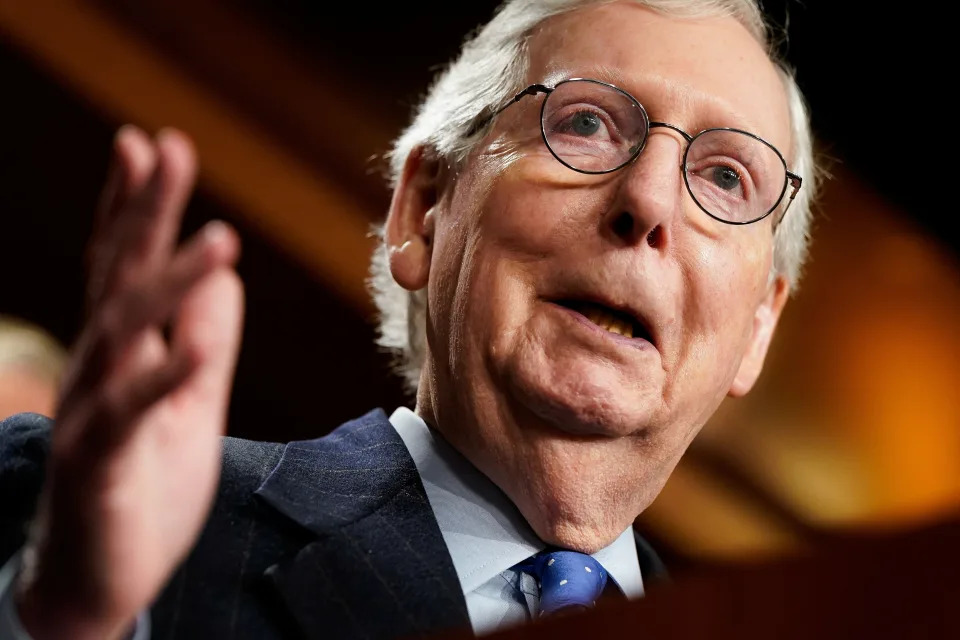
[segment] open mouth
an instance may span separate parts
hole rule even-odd
[[[638,338],[653,343],[652,337],[650,332],[642,321],[627,311],[610,307],[600,303],[581,300],[562,299],[553,301],[554,303],[578,313],[597,326],[606,331],[629,338]]]

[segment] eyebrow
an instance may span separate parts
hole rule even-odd
[[[588,78],[603,81],[617,86],[626,89],[627,82],[625,77],[618,69],[604,65],[592,65],[574,73],[568,68],[561,68],[550,71],[544,79],[544,84],[551,86],[555,86],[558,82],[575,77]]]
[[[660,85],[663,93],[675,93],[680,104],[691,105],[700,103],[701,109],[689,109],[694,122],[682,123],[690,129],[689,134],[695,134],[704,129],[719,127],[731,127],[747,131],[768,140],[769,138],[759,131],[757,124],[740,114],[721,98],[691,88],[681,89],[664,78],[657,77],[650,80]],[[594,79],[612,84],[630,93],[650,112],[651,106],[643,96],[650,91],[637,91],[638,83],[629,81],[619,68],[604,65],[592,65],[585,67],[581,67],[575,72],[568,67],[551,70],[542,82],[548,86],[554,86],[560,81],[576,77]],[[651,119],[659,120],[651,114]]]

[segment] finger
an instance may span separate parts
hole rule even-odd
[[[101,193],[95,219],[96,227],[101,228],[110,220],[129,198],[133,192],[142,186],[152,171],[156,158],[154,147],[148,136],[140,129],[133,125],[125,125],[116,132],[113,143],[113,152],[107,180]]]
[[[242,333],[244,299],[242,282],[233,269],[221,268],[208,276],[186,296],[173,326],[173,343],[176,347],[197,353],[200,364],[189,389],[204,403],[211,419],[222,424],[225,420]]]
[[[158,196],[157,209],[147,236],[145,250],[148,260],[169,256],[173,251],[178,238],[185,208],[196,182],[197,172],[196,153],[190,138],[178,130],[169,128],[160,131],[157,136],[157,147],[161,161],[158,165]]]
[[[183,210],[193,188],[196,176],[196,161],[192,145],[186,135],[173,129],[165,129],[158,134],[156,142],[156,164],[149,178],[119,214],[119,233],[113,240],[116,253],[108,274],[108,286],[111,291],[123,290],[136,282],[143,274],[159,267],[173,252],[182,219]]]
[[[152,143],[143,131],[131,125],[126,125],[119,130],[114,140],[114,151],[108,176],[96,213],[93,231],[86,250],[86,261],[88,281],[87,292],[88,311],[92,309],[102,294],[108,269],[114,258],[114,254],[111,239],[117,235],[117,216],[134,194],[143,188],[156,163],[156,153]]]
[[[66,406],[77,397],[82,397],[101,384],[105,378],[116,375],[135,375],[145,365],[128,361],[141,343],[142,333],[149,328],[156,330],[173,316],[189,292],[205,277],[216,270],[234,263],[239,251],[239,241],[234,231],[223,223],[214,222],[207,225],[190,239],[164,270],[146,283],[113,298],[99,310],[89,330],[78,344],[77,364],[70,369],[76,372],[76,378],[72,379],[61,406]]]
[[[161,365],[133,377],[119,376],[112,379],[90,402],[83,423],[88,427],[77,431],[76,441],[72,443],[80,459],[88,459],[92,456],[99,456],[123,444],[140,423],[140,418],[158,402],[176,391],[199,368],[199,359],[196,353],[186,350],[177,350]]]
[[[217,269],[234,263],[238,253],[239,241],[234,231],[224,223],[212,222],[207,225],[184,245],[166,268],[143,286],[131,290],[116,299],[116,306],[105,309],[104,332],[108,339],[107,343],[113,345],[115,360],[121,360],[131,338],[149,327],[158,328],[167,323],[177,311],[190,291],[204,278]]]

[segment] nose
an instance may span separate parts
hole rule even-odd
[[[620,170],[622,175],[618,176],[617,193],[613,205],[604,217],[602,224],[604,234],[613,241],[625,245],[636,245],[644,241],[652,247],[661,249],[667,246],[671,240],[671,223],[680,213],[684,191],[683,181],[680,170],[684,143],[672,130],[652,129],[643,150],[631,164]]]

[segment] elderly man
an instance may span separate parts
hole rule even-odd
[[[176,131],[163,131],[152,141],[136,129],[121,129],[94,246],[89,322],[76,346],[53,428],[37,415],[16,417],[2,425],[0,478],[6,583],[1,630],[35,638],[72,638],[166,637],[382,637],[424,635],[458,627],[484,633],[535,617],[593,604],[604,591],[635,598],[657,571],[655,557],[633,536],[631,524],[657,494],[688,445],[725,396],[747,394],[759,374],[774,329],[804,256],[812,170],[809,129],[798,88],[771,56],[762,16],[752,0],[576,2],[520,0],[506,4],[438,80],[392,154],[394,194],[374,270],[376,297],[383,313],[383,343],[400,351],[406,378],[416,389],[416,411],[372,412],[317,440],[279,445],[220,438],[240,334],[241,286],[232,268],[239,244],[225,224],[213,224],[180,248],[173,246],[195,169],[188,141]],[[40,495],[28,537],[22,534]]]

